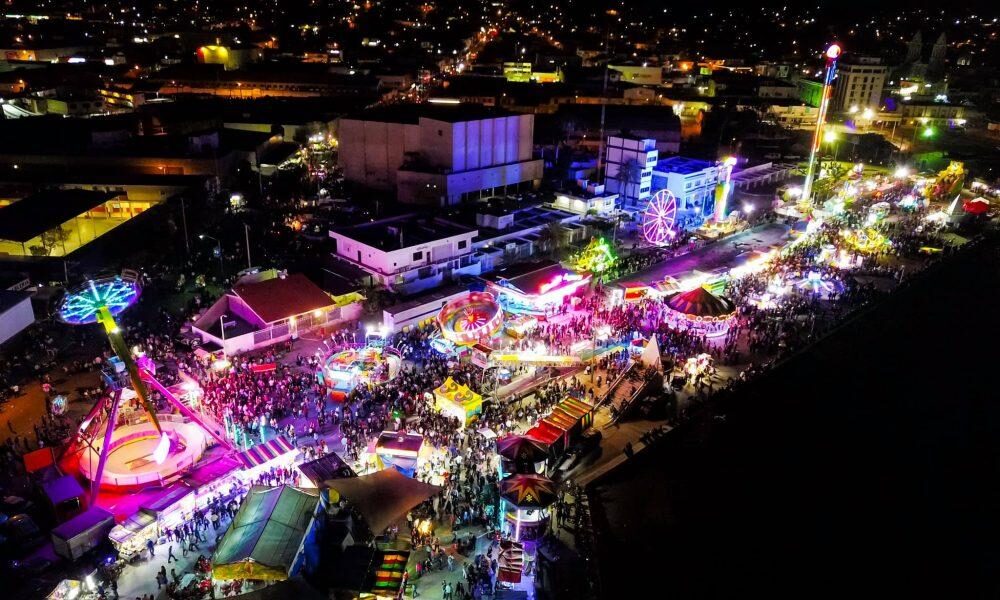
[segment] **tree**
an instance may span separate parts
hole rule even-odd
[[[620,167],[616,176],[619,186],[620,195],[624,197],[638,198],[638,193],[629,193],[629,185],[638,185],[641,180],[643,168],[634,158],[628,158]]]

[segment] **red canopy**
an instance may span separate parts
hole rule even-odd
[[[977,198],[963,202],[963,210],[968,213],[976,215],[986,213],[990,207],[990,202],[983,198]]]

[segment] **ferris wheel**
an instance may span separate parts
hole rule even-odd
[[[660,245],[674,237],[673,227],[675,223],[677,208],[675,195],[667,189],[661,189],[651,197],[643,215],[642,228],[645,239],[652,244]]]

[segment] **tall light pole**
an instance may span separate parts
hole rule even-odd
[[[807,168],[806,177],[802,190],[801,199],[802,204],[810,203],[813,180],[814,180],[816,159],[823,139],[823,133],[830,101],[833,80],[836,72],[837,61],[842,52],[841,46],[833,44],[826,49],[826,67],[820,104]]]

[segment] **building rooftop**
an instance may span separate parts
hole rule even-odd
[[[510,116],[517,114],[503,109],[470,103],[450,104],[425,104],[396,104],[377,107],[345,117],[345,119],[393,123],[416,124],[422,118],[454,123],[458,122],[471,121]]]
[[[351,227],[334,229],[333,232],[375,248],[388,252],[418,245],[466,233],[475,232],[474,229],[438,219],[421,218],[411,214],[399,217]]]
[[[236,286],[233,291],[266,323],[270,323],[316,310],[332,307],[334,303],[326,293],[302,274],[291,274],[283,278],[279,277],[259,282]]]
[[[653,170],[657,171],[670,173],[691,174],[715,166],[712,162],[703,160],[690,158],[679,156],[675,156],[659,160]]]
[[[23,243],[70,220],[79,215],[121,195],[120,193],[73,190],[52,190],[40,192],[26,197],[16,203],[0,208],[0,239]]]
[[[8,310],[21,302],[26,298],[30,298],[31,294],[27,292],[20,292],[10,291],[3,289],[5,290],[0,290],[0,313],[6,312]]]

